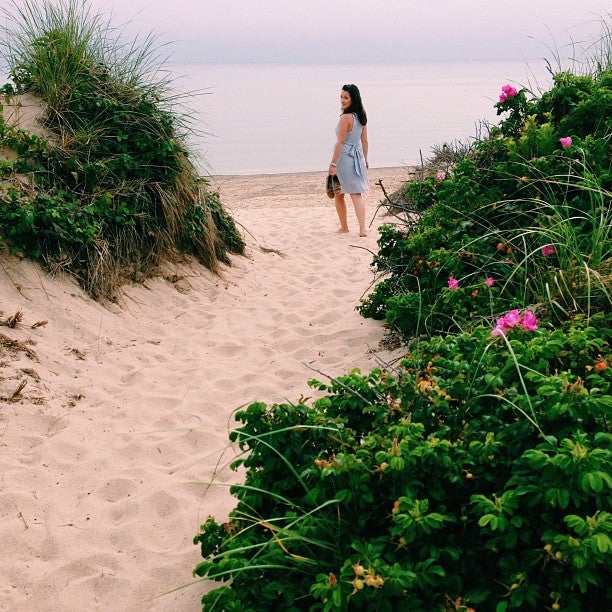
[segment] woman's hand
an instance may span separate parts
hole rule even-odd
[[[328,174],[335,176],[337,172],[337,168],[336,164],[332,162],[333,163],[330,163],[328,170]]]

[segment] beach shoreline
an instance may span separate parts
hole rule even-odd
[[[316,205],[331,205],[325,191],[325,180],[327,175],[325,171],[310,172],[279,173],[248,175],[212,175],[207,178],[213,188],[219,191],[223,204],[231,209],[238,204],[241,208],[262,207],[308,207]],[[373,204],[379,197],[383,198],[383,192],[377,184],[381,181],[389,195],[398,189],[406,182],[413,179],[418,169],[412,165],[391,167],[369,168],[370,191],[365,196],[366,204]]]

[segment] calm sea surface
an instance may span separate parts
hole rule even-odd
[[[481,122],[498,123],[495,107],[503,83],[529,87],[534,92],[549,89],[551,81],[543,60],[521,61],[496,61],[487,61],[392,64],[208,64],[166,65],[171,72],[173,88],[192,119],[195,132],[188,143],[203,174],[258,174],[326,170],[331,157],[340,108],[339,101],[341,85],[352,82],[359,86],[368,116],[369,162],[372,167],[413,165],[430,156],[432,146],[458,141],[467,142],[478,134]],[[8,79],[1,68],[2,84]]]
[[[495,106],[502,85],[506,83],[530,87],[534,91],[548,88],[551,82],[542,60],[527,61],[488,61],[399,64],[259,64],[231,65],[209,64],[170,66],[175,78],[174,87],[179,91],[205,91],[200,95],[188,96],[186,100],[200,133],[189,144],[200,158],[198,165],[207,174],[255,174],[322,170],[327,168],[335,139],[334,131],[339,115],[339,92],[343,83],[354,83],[359,86],[368,116],[369,162],[372,167],[411,165],[430,155],[432,146],[455,141],[468,141],[477,134],[480,121],[498,122]]]

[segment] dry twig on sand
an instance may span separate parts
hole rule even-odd
[[[10,350],[17,351],[21,351],[25,352],[30,359],[37,360],[36,354],[25,342],[14,340],[3,334],[0,334],[0,346],[4,347]]]
[[[27,379],[22,379],[19,384],[17,388],[13,391],[12,395],[8,398],[9,403],[18,401],[21,392],[27,384]]]
[[[23,312],[18,310],[15,314],[5,319],[0,319],[0,326],[6,326],[10,328],[15,329],[18,325],[23,319]]]
[[[286,254],[279,250],[274,248],[266,247],[260,245],[259,247],[262,252],[267,253],[273,253],[278,255],[282,258],[286,258]]]

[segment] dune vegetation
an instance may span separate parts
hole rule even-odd
[[[238,503],[226,523],[209,518],[195,538],[203,557],[194,574],[227,583],[203,595],[203,610],[412,610],[417,611],[596,610],[612,598],[612,475],[612,42],[608,19],[601,36],[584,71],[558,70],[550,91],[536,93],[501,82],[497,109],[501,121],[483,138],[449,157],[427,177],[406,185],[399,203],[390,206],[395,222],[383,225],[373,265],[380,277],[375,288],[358,307],[362,315],[385,320],[390,331],[406,345],[404,359],[366,374],[355,371],[330,382],[310,381],[324,397],[282,404],[255,403],[235,414],[239,425],[230,438],[243,452],[232,466],[245,470],[245,483],[231,487]]]
[[[384,320],[391,336],[405,348],[402,359],[364,374],[356,370],[331,381],[310,380],[319,398],[269,405],[257,402],[239,410],[229,440],[242,452],[231,466],[244,472],[244,482],[230,488],[237,502],[226,523],[209,517],[193,540],[203,555],[194,572],[198,577],[226,583],[202,595],[203,610],[407,610],[422,611],[597,610],[612,599],[612,239],[612,34],[608,18],[583,70],[557,70],[550,91],[538,92],[501,83],[497,108],[500,120],[484,138],[439,157],[429,175],[407,184],[380,231],[379,250],[372,263],[380,278],[373,290],[357,307],[363,316]],[[113,299],[122,283],[154,274],[163,260],[191,256],[215,272],[245,245],[217,195],[197,171],[185,143],[190,121],[176,109],[168,82],[159,76],[159,50],[149,36],[139,45],[123,43],[120,32],[77,0],[40,3],[26,0],[3,10],[6,21],[0,42],[11,80],[1,88],[0,143],[0,243],[3,248],[35,259],[51,270],[69,272],[94,299]],[[40,108],[35,129],[27,129],[10,119],[28,107]]]
[[[2,56],[9,69],[10,82],[0,88],[0,103],[5,112],[0,117],[0,241],[7,247],[43,263],[52,271],[66,270],[95,298],[113,298],[122,282],[142,279],[155,272],[162,261],[190,255],[213,271],[218,271],[220,262],[229,263],[228,253],[242,253],[245,245],[232,220],[205,179],[200,176],[185,143],[190,117],[180,112],[163,71],[163,57],[152,36],[125,44],[120,30],[80,1],[72,0],[44,3],[27,0],[2,9],[6,22],[0,34]],[[30,130],[4,118],[20,116],[20,109],[34,105],[41,110]]]

